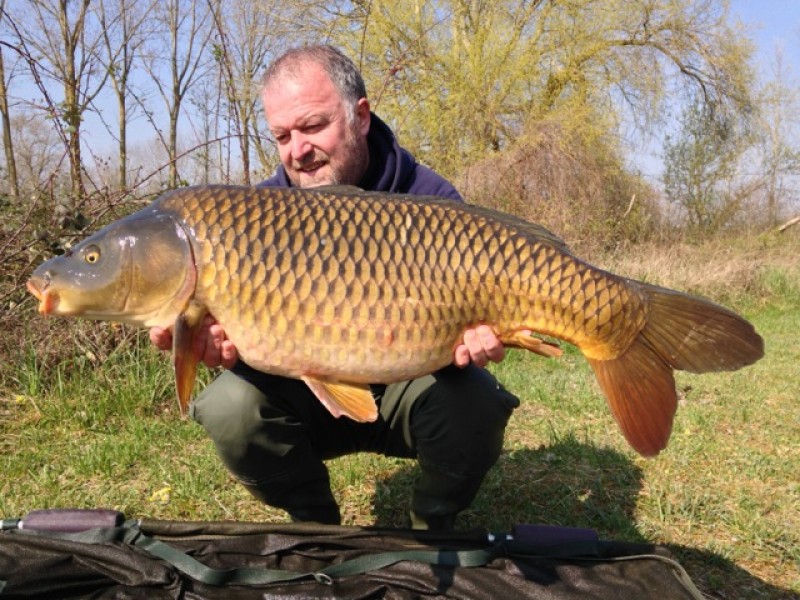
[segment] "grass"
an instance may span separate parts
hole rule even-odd
[[[506,530],[518,523],[547,523],[596,528],[605,538],[664,543],[672,549],[704,592],[716,598],[773,599],[800,598],[800,383],[797,366],[800,361],[800,276],[796,248],[773,261],[743,260],[741,251],[725,263],[725,277],[695,283],[687,248],[671,251],[672,269],[663,269],[655,262],[670,253],[655,252],[649,264],[646,258],[620,260],[615,270],[676,287],[701,291],[744,311],[767,341],[767,356],[755,365],[739,372],[698,376],[677,374],[682,397],[669,448],[655,459],[644,460],[630,450],[616,427],[585,360],[571,347],[560,360],[548,360],[514,350],[493,371],[523,401],[507,429],[505,450],[472,506],[463,515],[459,526]],[[87,352],[48,368],[31,348],[20,359],[14,380],[0,396],[0,517],[21,516],[33,508],[114,506],[129,515],[173,519],[286,520],[285,514],[255,502],[231,479],[199,426],[178,416],[167,360],[142,339],[98,360]],[[354,455],[330,462],[332,481],[346,524],[405,526],[412,482],[416,474],[415,462],[369,455]],[[66,322],[53,320],[48,327],[63,328]]]

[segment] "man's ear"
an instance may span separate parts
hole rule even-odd
[[[366,137],[370,128],[370,106],[367,98],[361,98],[356,105],[356,121],[358,125],[358,129],[361,134]]]

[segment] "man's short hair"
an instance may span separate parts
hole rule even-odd
[[[310,64],[316,64],[323,68],[332,83],[344,100],[347,110],[348,117],[352,123],[355,119],[355,108],[359,100],[367,97],[366,87],[359,71],[356,66],[348,57],[335,47],[325,44],[319,44],[290,49],[273,61],[267,69],[262,80],[262,89],[265,89],[274,82],[284,77],[296,77],[302,68]]]

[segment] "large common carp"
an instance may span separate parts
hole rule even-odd
[[[39,312],[172,328],[178,394],[182,411],[186,410],[197,372],[191,337],[207,312],[217,319],[245,362],[266,372],[302,379],[333,414],[371,422],[378,414],[367,384],[396,382],[430,373],[452,362],[454,349],[467,328],[488,323],[505,344],[557,356],[559,348],[530,335],[530,331],[574,343],[590,361],[615,418],[631,445],[643,455],[654,455],[667,445],[677,404],[673,368],[699,373],[735,369],[756,362],[763,354],[763,340],[745,319],[707,300],[620,277],[590,265],[572,255],[563,241],[542,227],[496,211],[437,198],[368,193],[355,189],[290,189],[208,186],[182,189],[164,194],[149,206],[104,228],[65,253],[39,266],[27,286],[40,301]]]

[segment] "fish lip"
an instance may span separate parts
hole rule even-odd
[[[40,289],[37,281],[33,279],[29,279],[26,284],[27,289],[36,299],[41,301],[43,297],[43,292],[44,286]]]
[[[36,278],[32,278],[25,283],[28,290],[39,302],[38,312],[45,315],[52,313],[56,307],[58,298],[56,294],[46,288],[50,287],[48,281]]]

